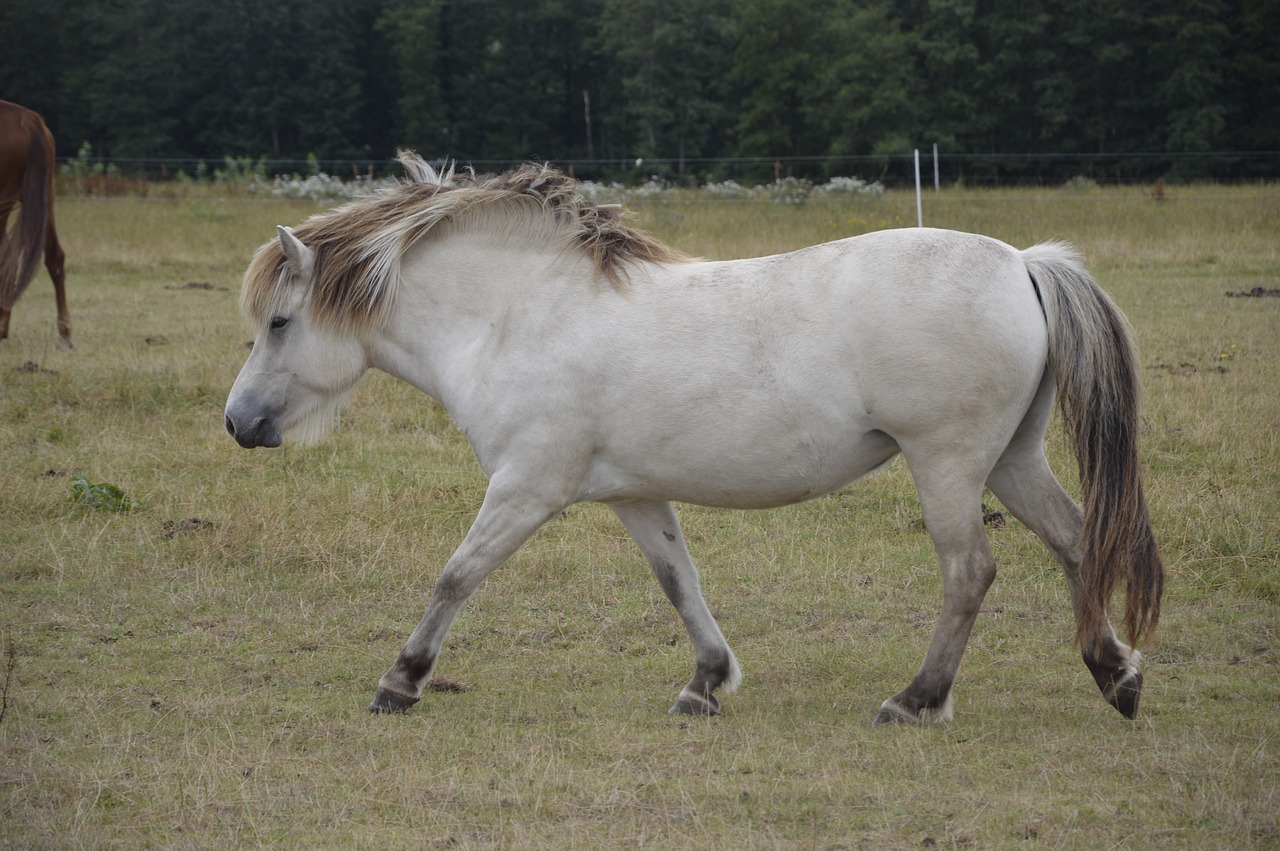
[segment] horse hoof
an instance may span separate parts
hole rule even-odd
[[[873,720],[873,726],[911,724],[919,723],[919,718],[912,716],[905,710],[887,700],[882,706]]]
[[[1132,720],[1136,718],[1143,679],[1141,673],[1133,672],[1130,676],[1126,677],[1114,686],[1111,693],[1108,697],[1108,702],[1113,706],[1126,718]]]
[[[702,716],[707,717],[718,715],[720,711],[719,701],[712,695],[703,696],[690,693],[682,693],[669,710],[668,715]]]
[[[418,702],[418,698],[412,698],[380,689],[368,708],[369,712],[376,714],[383,714],[404,713],[414,704]]]

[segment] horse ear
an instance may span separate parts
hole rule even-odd
[[[297,238],[292,229],[284,226],[277,226],[278,235],[287,265],[300,276],[305,277],[308,273],[311,266],[313,255],[312,251]]]

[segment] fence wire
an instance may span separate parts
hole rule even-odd
[[[940,185],[1000,186],[1059,185],[1078,178],[1104,184],[1211,181],[1232,183],[1280,180],[1280,151],[1154,152],[1108,153],[939,153],[935,161],[931,147],[921,147],[920,156],[926,183],[932,185],[935,173]],[[549,162],[581,179],[637,185],[655,179],[688,186],[729,180],[756,183],[776,182],[788,177],[822,183],[834,177],[859,177],[894,189],[914,185],[914,153],[894,155],[865,155],[709,158],[624,158],[566,159],[532,156],[523,161]],[[400,173],[394,158],[370,159],[269,158],[228,157],[218,161],[185,157],[103,158],[83,155],[59,159],[64,172],[76,175],[113,174],[132,179],[213,181],[239,179],[255,174],[267,180],[280,175],[304,176],[323,174],[345,180],[383,178]],[[456,164],[483,172],[501,171],[521,163],[517,160],[457,157]]]

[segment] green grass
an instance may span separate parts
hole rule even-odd
[[[319,208],[312,204],[235,198],[60,199],[77,351],[56,348],[51,288],[42,276],[18,305],[0,350],[0,624],[7,692],[0,727],[0,847],[546,847],[563,848],[1280,847],[1280,517],[1280,299],[1226,298],[1225,291],[1280,286],[1280,194],[1275,187],[1180,187],[1157,203],[1139,189],[956,191],[925,195],[925,223],[985,232],[1021,245],[1050,237],[1073,241],[1134,322],[1146,369],[1143,454],[1154,520],[1169,568],[1169,588],[1138,721],[1128,723],[1103,702],[1074,649],[1065,585],[1046,551],[1017,523],[989,532],[1001,567],[961,667],[954,724],[901,730],[869,726],[880,701],[903,686],[920,663],[939,604],[939,579],[904,465],[788,510],[750,513],[680,508],[709,601],[744,667],[745,683],[717,719],[676,719],[664,713],[693,666],[688,639],[634,547],[607,508],[579,505],[555,520],[486,584],[458,619],[437,672],[460,690],[428,694],[407,716],[373,718],[364,712],[376,681],[416,622],[440,567],[464,534],[485,490],[465,441],[433,402],[381,374],[367,377],[338,428],[319,447],[243,452],[222,431],[222,405],[250,339],[236,311],[238,278],[256,245]],[[914,198],[893,192],[877,202],[641,205],[641,223],[685,250],[711,258],[757,255],[914,220]],[[120,513],[72,503],[73,476],[118,487],[139,507]],[[1066,483],[1074,478],[1064,439],[1054,430],[1049,453]]]

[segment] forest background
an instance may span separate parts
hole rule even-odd
[[[778,176],[776,161],[790,174],[809,178],[859,172],[873,179],[902,169],[893,159],[936,143],[972,181],[1054,181],[1081,174],[1098,179],[1273,179],[1280,174],[1280,0],[1055,0],[322,0],[0,0],[0,96],[42,112],[57,137],[60,156],[83,155],[169,175],[199,160],[249,156],[283,164],[301,159],[385,163],[401,146],[494,168],[530,158],[572,165],[581,177],[661,176],[679,181]]]

